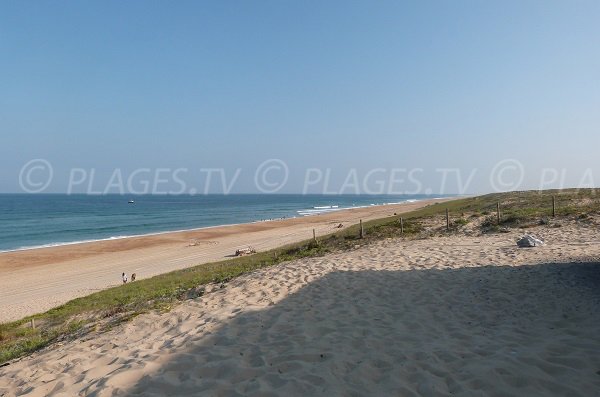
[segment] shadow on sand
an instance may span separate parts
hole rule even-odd
[[[128,393],[132,395],[270,395],[423,396],[452,395],[511,396],[559,395],[582,396],[600,395],[600,264],[550,264],[515,267],[485,267],[439,270],[336,272],[327,275],[264,310],[242,312],[211,334],[186,342],[186,348],[152,374],[145,375]]]

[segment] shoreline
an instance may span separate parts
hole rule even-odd
[[[432,200],[444,200],[456,198],[463,198],[463,196],[453,196],[449,197],[434,197],[423,199],[408,199],[404,201],[391,203],[375,204],[338,208],[338,206],[316,207],[309,209],[297,210],[296,213],[301,215],[268,219],[255,220],[246,222],[213,225],[182,229],[158,231],[146,233],[117,236],[62,242],[53,242],[37,245],[27,246],[11,249],[0,250],[0,254],[59,247],[74,245],[134,238],[147,237],[173,233],[190,232],[207,229],[258,223],[309,217],[316,216],[350,210],[366,208],[401,205],[415,203]]]
[[[457,198],[443,198],[393,204],[344,209],[316,215],[222,226],[130,237],[0,253],[0,271],[3,287],[0,293],[0,323],[15,320],[51,309],[75,298],[85,296],[97,291],[119,285],[121,273],[136,273],[138,278],[148,278],[175,270],[225,259],[232,256],[236,249],[251,246],[260,252],[311,238],[313,228],[318,236],[329,234],[339,229],[334,227],[341,223],[345,228],[359,222],[386,217],[415,210],[432,204],[452,200]]]

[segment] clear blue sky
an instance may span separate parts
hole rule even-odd
[[[230,175],[238,168],[251,171],[244,173],[233,191],[252,191],[252,172],[264,160],[275,158],[285,161],[290,169],[289,182],[281,192],[301,191],[306,167],[331,168],[333,184],[341,184],[352,167],[361,175],[373,168],[423,168],[422,183],[437,192],[436,169],[459,167],[467,175],[473,167],[480,170],[468,192],[491,191],[487,176],[496,162],[509,157],[520,160],[526,169],[523,188],[538,186],[542,167],[566,169],[566,185],[577,185],[586,169],[593,169],[596,185],[600,183],[600,2],[596,1],[330,1],[125,1],[53,2],[49,1],[5,1],[0,4],[0,192],[19,192],[19,169],[30,159],[45,158],[54,167],[54,181],[47,191],[64,191],[70,168],[95,169],[105,179],[116,166],[126,174],[140,167],[198,169],[224,167]]]

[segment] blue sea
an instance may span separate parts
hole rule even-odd
[[[137,196],[105,195],[17,194],[0,194],[0,251],[5,251],[117,238],[155,233],[283,218],[307,216],[348,208],[397,203],[433,198],[425,195],[376,195],[203,195],[171,196],[149,195]]]

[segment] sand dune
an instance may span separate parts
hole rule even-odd
[[[221,260],[233,254],[236,249],[251,245],[260,251],[311,238],[313,229],[320,235],[332,233],[341,222],[345,227],[358,223],[360,219],[366,220],[380,218],[416,209],[440,200],[351,209],[315,216],[202,229],[148,236],[4,253],[0,253],[0,322],[6,322],[51,309],[75,298],[91,294],[96,291],[120,284],[121,273],[137,273],[138,278],[147,278],[155,275],[204,263]]]
[[[144,315],[113,331],[47,349],[0,369],[0,395],[175,395],[273,395],[530,396],[600,396],[600,234],[596,229],[572,225],[557,229],[536,230],[548,240],[547,246],[533,249],[517,249],[514,243],[517,233],[474,237],[444,237],[415,241],[388,240],[347,252],[286,263],[238,278],[227,285],[181,305],[169,313]]]

